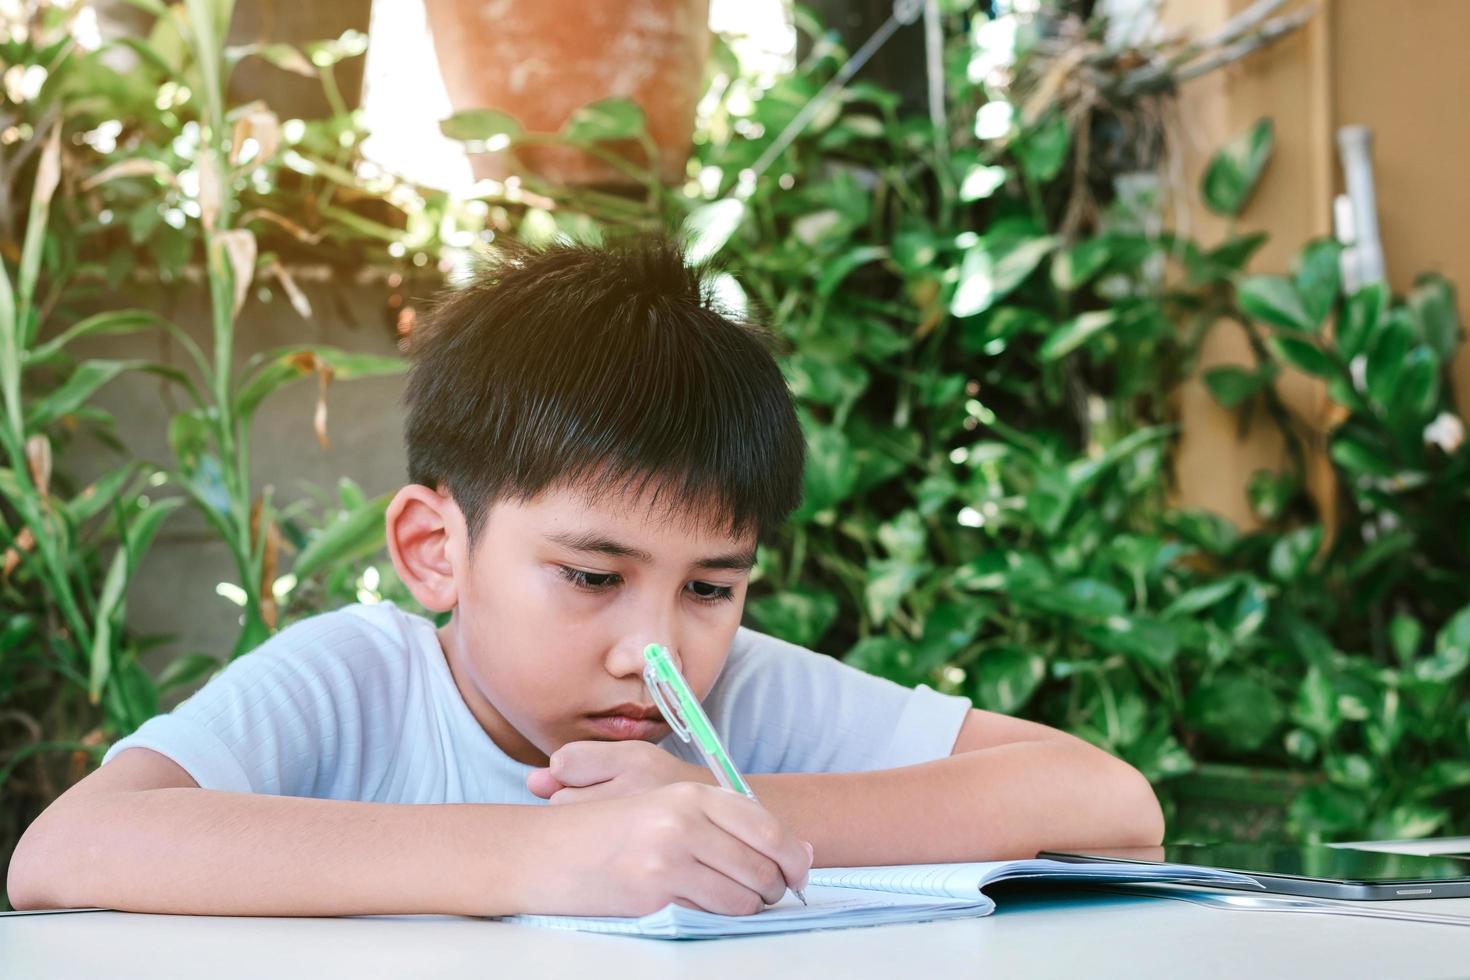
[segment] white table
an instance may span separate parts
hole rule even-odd
[[[675,942],[551,931],[488,920],[433,916],[313,919],[165,916],[107,912],[0,915],[0,977],[10,980],[237,978],[431,977],[437,979],[630,977],[639,980],[758,980],[776,977],[900,980],[954,977],[1158,977],[1427,978],[1470,975],[1470,899],[1388,902],[1385,907],[1464,915],[1467,926],[1210,908],[1168,899],[1061,889],[997,891],[998,911],[980,919],[718,940]]]

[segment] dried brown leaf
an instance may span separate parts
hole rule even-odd
[[[26,441],[25,450],[29,472],[40,497],[44,500],[49,497],[49,482],[52,470],[52,448],[48,437],[43,434],[35,434]]]
[[[261,542],[262,552],[261,575],[259,584],[260,610],[263,622],[273,631],[277,626],[279,609],[273,590],[277,570],[281,539],[280,531],[273,520],[267,520],[264,537]],[[251,508],[251,535],[254,540],[261,540],[260,526],[264,502],[258,498]]]
[[[326,395],[334,373],[331,367],[318,360],[317,370],[318,384],[318,399],[314,416],[314,430],[322,450],[329,450],[330,446],[327,433],[327,410]]]
[[[231,268],[234,288],[233,305],[233,314],[237,316],[242,308],[254,275],[257,252],[257,244],[254,234],[247,229],[237,228],[220,233],[216,238],[217,243],[223,250]]]
[[[270,270],[280,284],[294,310],[304,319],[310,320],[313,313],[309,300],[299,287],[284,265],[277,259],[273,259],[270,266]]]
[[[231,139],[230,164],[239,165],[242,161],[242,151],[247,141],[253,139],[257,145],[257,150],[248,163],[253,166],[266,162],[274,156],[280,145],[280,126],[278,117],[262,102],[257,101],[243,108],[234,125]]]

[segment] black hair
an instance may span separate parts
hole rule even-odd
[[[447,490],[465,515],[473,545],[492,504],[505,499],[528,500],[549,487],[573,486],[593,496],[650,491],[669,514],[695,518],[738,537],[750,530],[766,542],[800,502],[805,445],[789,391],[772,354],[770,333],[723,308],[714,297],[711,271],[688,264],[679,245],[664,237],[637,237],[598,247],[561,242],[537,249],[513,244],[485,257],[471,282],[449,293],[411,334],[405,436],[410,482]]]

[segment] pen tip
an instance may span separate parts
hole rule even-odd
[[[806,899],[802,890],[794,889],[794,893],[804,906],[809,904]]]

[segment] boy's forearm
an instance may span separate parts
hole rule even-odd
[[[144,912],[234,915],[333,915],[391,913],[497,914],[516,910],[524,855],[534,852],[536,807],[473,805],[395,805],[220,792],[191,787],[102,793],[40,818],[17,850],[10,877],[11,901],[18,907],[101,907]]]
[[[1157,844],[1164,826],[1156,798],[1145,779],[1128,765],[1076,739],[1011,742],[913,766],[871,772],[755,775],[747,778],[761,802],[783,819],[800,838],[813,842],[816,867],[996,860],[1033,857],[1039,849]]]

